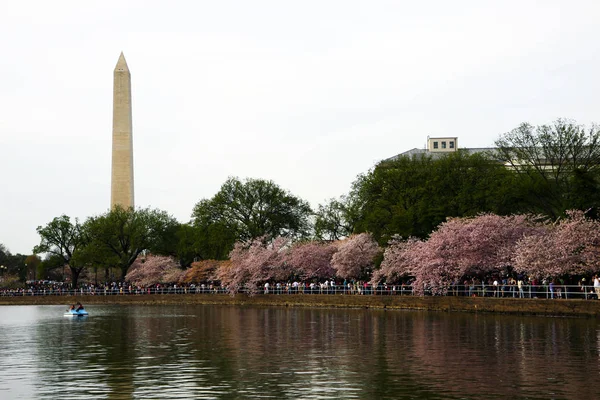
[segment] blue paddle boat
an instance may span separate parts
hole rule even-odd
[[[77,310],[75,309],[69,309],[71,310],[67,310],[64,315],[66,317],[78,317],[87,316],[89,315],[87,311],[84,309]]]

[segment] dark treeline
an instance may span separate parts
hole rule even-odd
[[[26,261],[28,257],[27,255],[17,254],[12,254],[8,248],[0,242],[0,278],[4,279],[9,276],[15,276],[22,280],[26,279],[27,275],[27,265]]]

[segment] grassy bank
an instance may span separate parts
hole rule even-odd
[[[249,306],[290,306],[346,308],[410,309],[419,310],[501,313],[531,315],[600,317],[600,301],[590,300],[562,300],[495,298],[467,297],[431,297],[332,295],[257,295],[252,297],[244,295],[231,296],[219,294],[183,294],[181,295],[141,295],[91,296],[36,296],[0,297],[0,305],[66,305],[80,301],[86,305],[103,304],[209,304]]]

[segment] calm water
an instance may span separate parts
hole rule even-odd
[[[0,399],[84,399],[252,398],[371,399],[394,398],[559,398],[582,399],[600,398],[600,324],[595,320],[394,311],[310,309],[305,308],[249,308],[200,306],[89,306],[90,317],[75,319],[63,317],[64,306],[0,306]]]

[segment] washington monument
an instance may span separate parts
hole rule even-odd
[[[121,53],[114,71],[113,98],[113,124],[112,149],[111,194],[111,209],[114,209],[117,205],[126,209],[134,206],[134,184],[133,161],[132,118],[131,93],[131,75],[123,53]]]

